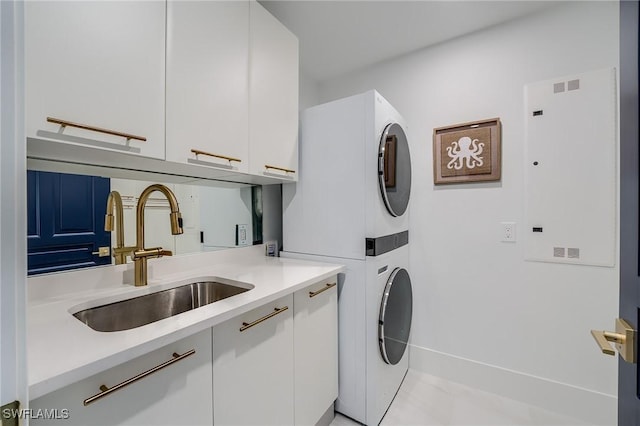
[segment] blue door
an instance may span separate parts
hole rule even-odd
[[[28,275],[38,274],[107,264],[111,264],[111,255],[99,256],[98,252],[100,247],[108,247],[110,254],[111,238],[110,232],[104,231],[104,220],[106,208],[106,200],[110,190],[110,179],[92,176],[32,171],[27,171],[28,241]]]

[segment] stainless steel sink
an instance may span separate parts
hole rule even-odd
[[[96,331],[109,332],[127,330],[177,315],[250,290],[251,289],[212,281],[193,283],[170,289],[83,310],[73,314],[78,319]]]

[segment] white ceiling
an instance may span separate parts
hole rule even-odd
[[[259,0],[263,5],[299,38],[301,70],[315,80],[321,81],[447,40],[558,5],[555,1],[473,1],[342,1],[320,0],[305,1]]]

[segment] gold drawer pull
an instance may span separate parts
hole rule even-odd
[[[204,155],[222,159],[226,160],[230,162],[234,161],[237,162],[241,162],[242,160],[237,158],[221,155],[210,153],[203,151],[195,149],[191,149],[191,152],[195,154],[196,156],[199,155]]]
[[[269,165],[265,165],[266,170],[267,169],[271,169],[276,170],[283,171],[287,173],[296,173],[296,171],[291,169],[283,168],[275,166]]]
[[[248,329],[269,319],[287,310],[289,306],[285,306],[282,308],[275,308],[273,312],[269,314],[250,323],[243,322],[242,325],[239,330],[242,332]]]
[[[195,354],[195,349],[193,349],[181,355],[173,352],[173,358],[146,371],[124,381],[110,388],[105,385],[101,385],[100,388],[101,392],[84,400],[83,404],[86,406],[102,398],[135,382],[160,370],[186,358],[194,354]]]
[[[323,292],[328,290],[331,288],[336,286],[336,283],[327,283],[325,287],[321,288],[321,289],[314,292],[309,291],[309,297],[312,298],[318,295]]]
[[[96,132],[117,136],[126,138],[128,140],[137,140],[142,142],[147,141],[146,137],[138,136],[97,127],[85,125],[55,118],[47,117],[47,122],[61,125],[63,127],[73,127]]]

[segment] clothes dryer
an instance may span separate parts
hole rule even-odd
[[[301,114],[301,136],[299,152],[300,174],[298,184],[283,184],[283,219],[284,225],[283,246],[286,251],[364,260],[367,255],[365,241],[393,235],[408,230],[408,207],[411,190],[411,162],[406,125],[401,115],[376,90],[309,108]]]

